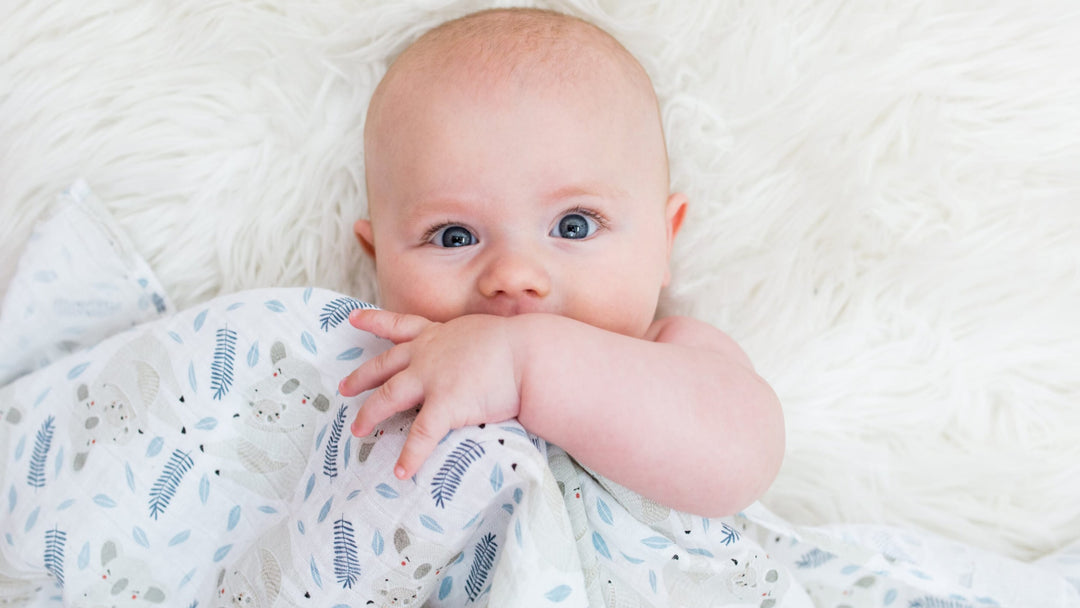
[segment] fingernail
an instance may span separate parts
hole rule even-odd
[[[407,477],[405,468],[402,465],[398,464],[395,468],[394,472],[396,477],[403,480]]]
[[[345,379],[342,379],[339,383],[338,388],[338,392],[343,396],[349,396],[345,393],[347,389]]]

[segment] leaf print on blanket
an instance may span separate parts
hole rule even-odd
[[[323,467],[323,472],[328,478],[333,479],[338,476],[338,460],[340,439],[346,419],[346,407],[343,403],[339,408],[330,429],[330,433],[325,452]]]
[[[60,530],[56,527],[46,531],[45,536],[44,565],[47,571],[55,577],[59,585],[63,588],[64,582],[64,573],[63,569],[64,555],[64,551],[67,537],[66,532]]]
[[[488,533],[478,543],[475,549],[473,563],[465,587],[469,601],[475,601],[484,590],[484,586],[488,575],[494,563],[498,546],[493,533]]]
[[[151,517],[156,520],[166,510],[185,474],[194,465],[193,461],[189,455],[179,450],[174,450],[162,473],[152,487],[150,494],[149,508]]]
[[[28,485],[35,488],[42,488],[45,484],[45,465],[52,442],[54,416],[49,416],[42,424],[41,428],[37,431],[31,457],[27,480]]]
[[[340,297],[332,300],[323,307],[319,318],[320,326],[324,332],[328,332],[331,328],[335,328],[344,321],[348,319],[349,315],[353,310],[362,309],[370,309],[375,307],[365,302],[349,297]]]
[[[220,400],[228,393],[232,385],[234,377],[233,370],[235,361],[237,337],[237,331],[224,327],[217,330],[216,337],[216,344],[211,367],[211,381],[210,386],[213,393],[213,399]]]
[[[342,517],[334,523],[334,569],[337,581],[345,589],[351,589],[359,578],[361,574],[357,545],[355,541],[352,523]]]
[[[484,448],[474,440],[467,439],[451,452],[432,480],[432,496],[437,507],[445,508],[446,503],[452,500],[455,493],[470,465],[485,454]]]

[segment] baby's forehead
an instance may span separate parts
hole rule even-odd
[[[603,87],[614,87],[643,97],[655,105],[655,94],[648,76],[637,60],[614,38],[594,25],[576,18],[549,11],[530,9],[485,11],[443,24],[428,32],[405,50],[394,62],[379,89],[392,88],[393,81],[402,79],[414,87],[435,84],[446,79],[479,87],[512,84],[528,86],[572,86],[581,91]]]

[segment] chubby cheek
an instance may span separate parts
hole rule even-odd
[[[465,310],[464,301],[467,294],[463,293],[463,283],[451,279],[445,275],[420,273],[407,266],[387,265],[378,269],[379,303],[382,308],[395,312],[418,315],[437,322],[444,322],[464,314]]]

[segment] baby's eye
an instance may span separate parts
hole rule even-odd
[[[550,234],[551,236],[568,239],[584,239],[595,233],[598,228],[598,225],[595,219],[586,214],[576,213],[569,213],[561,217],[557,225]]]
[[[458,225],[451,225],[443,228],[434,233],[428,242],[442,247],[451,248],[468,246],[476,244],[477,240],[475,236],[467,229]]]

